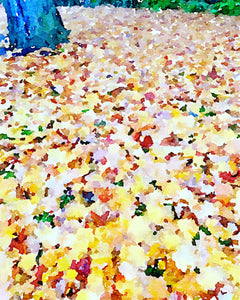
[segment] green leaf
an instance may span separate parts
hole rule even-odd
[[[221,238],[221,236],[218,240],[221,245],[230,246],[232,243],[232,239],[230,238],[226,240],[222,240]]]
[[[41,133],[43,131],[43,127],[41,126],[39,126],[38,129]]]
[[[57,92],[57,91],[53,90],[51,94],[51,96],[56,97],[61,95]]]
[[[192,245],[196,246],[196,240],[200,240],[200,235],[198,231],[194,237],[193,237],[192,241]]]
[[[98,127],[103,126],[107,125],[106,124],[106,122],[102,120],[98,123],[97,122],[93,124]]]
[[[200,235],[198,231],[195,236],[192,238],[195,240],[200,240]]]
[[[161,269],[155,268],[153,268],[151,275],[152,276],[158,278],[163,275],[163,273],[166,271]]]
[[[134,131],[133,127],[132,129],[131,127],[128,133],[128,135],[131,135]]]
[[[181,76],[184,76],[184,72],[182,72],[178,74]]]
[[[229,128],[234,131],[237,129],[238,125],[236,124],[232,124],[234,125],[231,125],[227,128]]]
[[[91,109],[89,109],[82,110],[83,113],[85,113],[89,111]]]
[[[114,185],[117,185],[123,187],[124,185],[124,184],[123,180],[121,180],[119,181],[114,183]]]
[[[147,148],[143,148],[144,153],[148,153],[149,151],[149,149]]]
[[[153,181],[149,182],[149,184],[153,185],[153,186],[156,190],[158,187],[156,185],[157,181],[155,180],[151,180]]]
[[[0,140],[4,139],[15,140],[15,138],[11,138],[7,136],[9,135],[5,134],[0,134]]]
[[[211,232],[207,229],[209,228],[202,226],[204,225],[200,225],[199,228],[199,230],[203,231],[206,235],[211,235]]]
[[[27,135],[28,136],[32,134],[33,132],[33,131],[25,129],[22,129],[21,135],[22,134],[23,135]]]
[[[199,112],[205,112],[205,110],[204,106],[201,106],[200,110],[199,108]]]
[[[138,207],[137,207],[135,211],[135,215],[139,216],[143,216],[145,211],[147,210],[146,207],[147,206],[143,203],[141,201]]]
[[[30,72],[25,72],[32,77],[33,74],[35,74],[35,71],[30,71],[32,72],[28,71]]]
[[[194,270],[195,273],[200,274],[200,269],[197,267],[195,267]]]
[[[65,194],[63,195],[59,198],[63,201],[60,202],[60,208],[63,209],[70,201],[75,199],[75,196],[73,195],[67,195]]]
[[[146,205],[142,203],[138,206],[138,210],[145,211],[146,211]]]
[[[36,261],[39,266],[39,260],[43,254],[43,249],[39,249],[38,253],[36,257]]]
[[[149,265],[148,264],[146,271],[145,269],[145,274],[148,276],[152,276],[158,278],[161,276],[163,276],[163,273],[166,271],[162,269],[159,269],[159,268],[155,266],[153,267]]]
[[[148,265],[146,271],[145,269],[145,274],[148,276],[150,276],[152,272],[153,268],[153,267]]]
[[[216,113],[210,112],[209,112],[204,115],[208,117],[209,116],[213,117],[211,116],[216,116]]]
[[[39,224],[40,221],[44,223],[46,222],[53,223],[53,218],[54,220],[55,215],[51,215],[49,214],[51,213],[47,212],[44,211],[43,213],[38,215],[39,216],[34,216],[34,220],[35,218]]]
[[[5,171],[6,175],[4,178],[5,179],[12,178],[10,177],[15,178],[16,178],[15,173],[12,171]]]
[[[135,211],[135,215],[138,216],[143,216],[144,215],[142,211],[137,209]]]
[[[215,98],[219,97],[218,96],[217,94],[213,93],[210,94]]]
[[[184,112],[187,110],[187,105],[185,104],[184,106],[179,109]]]

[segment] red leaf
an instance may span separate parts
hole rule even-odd
[[[231,172],[226,172],[226,171],[224,172],[220,172],[219,177],[223,179],[224,180],[228,181],[232,183],[235,182],[236,178],[237,177],[232,177]]]
[[[141,142],[141,146],[144,148],[148,149],[153,145],[153,141],[151,137],[152,136],[145,136],[143,142]]]
[[[48,270],[47,267],[43,266],[45,265],[41,265],[37,267],[37,271],[35,275],[36,279],[30,283],[36,287],[40,285],[40,284],[38,283],[42,281],[42,277],[43,273],[44,273]]]
[[[214,67],[213,65],[212,70],[211,72],[208,72],[208,75],[211,79],[216,80],[214,79],[219,78],[219,75],[217,73],[215,65]]]
[[[101,216],[97,214],[92,211],[91,212],[91,217],[94,223],[97,227],[100,226],[105,226],[109,215],[109,211],[106,212]]]
[[[101,164],[104,165],[108,162],[107,161],[106,157],[105,157],[101,159]]]
[[[170,135],[170,137],[167,137],[162,140],[160,144],[162,146],[177,146],[179,145],[179,141],[176,135],[172,132]]]
[[[27,249],[27,247],[25,243],[25,241],[27,237],[24,233],[25,231],[24,227],[19,234],[17,238],[12,239],[12,240],[9,246],[9,251],[12,251],[14,247],[15,248],[19,251],[20,254],[25,254]]]
[[[110,192],[108,186],[100,196],[99,194],[99,198],[101,202],[105,203],[112,199],[113,197],[113,196],[111,192],[111,190]]]
[[[137,142],[139,141],[141,134],[141,132],[137,132],[132,135],[133,139]]]
[[[172,60],[168,60],[165,64],[165,67],[172,64]]]
[[[111,120],[111,122],[115,122],[113,121],[117,120],[117,122],[121,124],[123,120],[123,117],[119,114],[114,114],[116,115],[112,115]]]
[[[73,260],[71,264],[70,268],[76,270],[78,273],[87,278],[91,271],[90,267],[91,263],[91,259],[88,255],[88,257],[84,257],[79,261]]]

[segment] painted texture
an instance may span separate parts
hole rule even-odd
[[[59,9],[66,28],[71,31],[68,44],[63,44],[54,51],[46,52],[36,51],[25,56],[13,57],[9,51],[0,60],[0,282],[9,286],[10,299],[56,300],[60,299],[85,300],[129,299],[178,300],[240,300],[240,259],[239,254],[240,232],[240,158],[239,154],[240,140],[239,88],[240,84],[240,18],[199,14],[187,14],[180,11],[167,11],[156,13],[122,8],[100,7],[95,9],[80,7]],[[0,26],[5,35],[5,27],[0,18]]]

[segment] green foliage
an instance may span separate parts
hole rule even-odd
[[[167,9],[176,9],[180,8],[187,12],[193,13],[194,12],[202,12],[207,11],[216,15],[223,14],[232,16],[236,16],[240,15],[240,1],[229,0],[215,1],[203,0],[199,1],[195,0],[144,0],[139,3],[138,7],[143,8],[148,8],[157,11],[160,9],[164,10]]]
[[[144,0],[139,4],[140,8],[149,8],[154,10],[157,11],[160,9],[164,10],[167,9],[176,9],[180,6],[179,5],[180,0],[160,0],[162,1],[156,0]]]
[[[212,13],[217,15],[219,14],[223,14],[232,16],[236,16],[240,15],[240,1],[228,0],[222,0],[222,1],[213,5],[212,4],[211,11]]]
[[[189,13],[196,12],[202,12],[206,11],[209,5],[204,1],[190,0],[192,1],[180,1],[180,7],[186,11],[187,12],[191,12]]]
[[[224,14],[232,16],[240,15],[240,1],[228,0],[224,0],[220,1],[216,0],[163,0],[142,0],[144,1],[136,0],[54,0],[56,6],[65,6],[82,5],[92,7],[99,5],[107,5],[109,4],[117,7],[122,6],[122,7],[145,8],[149,8],[150,10],[157,11],[160,9],[164,10],[169,9],[182,9],[187,12],[193,13],[194,12],[202,12],[207,11],[216,15],[220,14]]]

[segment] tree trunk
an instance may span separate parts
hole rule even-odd
[[[55,49],[59,43],[67,43],[68,41],[67,37],[70,31],[65,29],[60,15],[55,6],[53,0],[4,0],[3,4],[7,14],[9,35],[10,45],[12,49],[15,48],[22,49],[26,51],[33,49],[38,49],[45,47]]]

